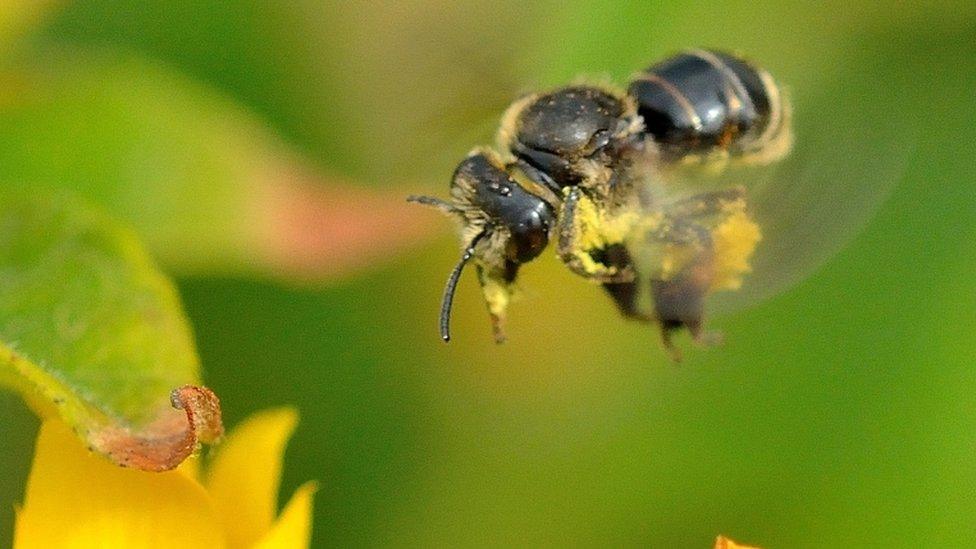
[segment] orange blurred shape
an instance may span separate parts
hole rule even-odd
[[[324,182],[300,171],[282,171],[266,188],[264,199],[266,216],[262,224],[267,227],[264,258],[270,268],[285,279],[314,282],[336,278],[369,266],[391,261],[399,252],[418,245],[425,239],[442,229],[439,218],[406,201],[406,193],[401,194],[393,190],[363,188],[331,176]]]
[[[724,536],[717,536],[715,544],[714,549],[761,549],[757,547],[739,544]]]

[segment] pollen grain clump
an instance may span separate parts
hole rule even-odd
[[[711,286],[712,291],[723,290],[735,290],[740,288],[742,284],[742,277],[751,271],[750,260],[758,244],[762,237],[759,225],[749,217],[745,209],[745,201],[738,201],[729,206],[734,209],[724,221],[713,231],[714,247],[714,276]]]

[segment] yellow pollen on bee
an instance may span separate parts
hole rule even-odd
[[[624,242],[633,231],[640,218],[636,212],[616,212],[610,215],[603,213],[592,200],[586,197],[582,197],[577,204],[576,221],[580,230],[580,244],[582,248],[587,250],[604,248],[610,244],[619,244]]]
[[[504,317],[512,295],[511,288],[494,281],[488,279],[483,286],[483,294],[487,304],[490,313],[499,317]]]
[[[577,256],[583,270],[589,273],[616,273],[617,269],[613,267],[608,267],[594,260],[588,251],[606,249],[609,245],[618,244],[623,244],[632,232],[639,218],[636,213],[626,212],[617,212],[611,215],[604,212],[589,198],[584,196],[577,201],[575,222],[577,230],[579,250],[584,251]]]
[[[751,271],[750,260],[761,237],[760,226],[749,217],[742,206],[731,213],[713,232],[714,252],[714,272],[711,287],[712,291],[725,289],[732,290],[741,287],[743,275]]]
[[[656,226],[660,224],[660,216],[647,216],[643,219],[635,212],[629,211],[618,213],[612,216],[604,222],[603,235],[604,241],[608,244],[616,244],[623,243],[633,234],[635,229],[639,224],[643,226],[650,225]]]

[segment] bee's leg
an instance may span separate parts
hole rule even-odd
[[[687,329],[695,342],[704,342],[703,321],[704,314],[703,305],[704,294],[699,286],[685,278],[666,281],[657,280],[652,282],[651,291],[654,302],[655,313],[659,321],[662,345],[675,362],[682,362],[682,353],[672,340],[673,333],[683,328]]]
[[[503,343],[507,339],[504,330],[507,308],[514,291],[514,282],[516,278],[519,264],[506,260],[503,265],[488,267],[478,265],[478,276],[490,317],[493,336],[496,343]]]
[[[622,315],[627,318],[644,322],[651,322],[655,320],[655,316],[637,309],[638,284],[636,281],[631,282],[615,283],[604,283],[603,287],[613,300]]]
[[[639,287],[637,282],[627,282],[615,284],[603,284],[604,288],[614,301],[623,316],[629,319],[645,322],[659,322],[661,327],[661,334],[663,346],[675,362],[681,362],[682,358],[680,350],[674,345],[671,337],[673,331],[685,325],[676,319],[666,320],[659,316],[662,311],[656,307],[655,314],[643,312],[637,309],[637,300]],[[660,289],[660,281],[653,281],[652,295],[657,296],[656,289]],[[660,302],[655,301],[655,306]]]
[[[694,340],[699,343],[712,343],[718,341],[719,335],[704,332],[704,301],[711,288],[714,277],[714,257],[711,235],[705,227],[686,221],[671,226],[667,231],[654,237],[672,245],[670,253],[674,255],[669,261],[675,262],[679,256],[683,258],[680,268],[665,279],[652,279],[650,288],[656,317],[660,323],[663,343],[676,360],[680,360],[680,354],[674,346],[671,337],[674,331],[684,328],[688,330]]]
[[[558,235],[557,250],[558,255],[571,271],[585,278],[605,283],[618,283],[632,281],[635,276],[630,265],[621,266],[608,265],[594,258],[594,255],[600,255],[605,251],[597,245],[603,241],[594,233],[599,225],[599,220],[595,219],[596,213],[595,208],[591,202],[583,197],[579,188],[573,186],[567,193],[560,208],[557,231]]]
[[[685,325],[675,319],[666,320],[662,315],[662,309],[657,305],[662,304],[666,301],[663,295],[661,301],[657,300],[656,289],[664,289],[662,285],[663,281],[652,281],[652,295],[655,299],[655,313],[642,312],[638,308],[639,281],[634,281],[619,283],[604,283],[603,287],[613,300],[624,317],[642,322],[659,322],[661,327],[662,344],[674,362],[682,362],[682,353],[673,343],[671,336],[673,331]],[[616,245],[607,250],[607,262],[616,265],[623,263],[629,265],[630,257],[623,245]],[[687,320],[693,323],[688,326],[697,326],[700,333],[701,319],[700,313],[695,324],[694,315],[686,315]]]
[[[645,322],[650,322],[655,320],[654,314],[639,311],[637,302],[639,286],[638,280],[618,283],[604,283],[603,288],[613,300],[622,315],[627,318]],[[631,268],[631,258],[625,247],[618,244],[607,248],[604,255],[604,262],[622,269]]]
[[[651,284],[651,289],[656,316],[660,321],[666,344],[669,338],[668,333],[681,328],[687,328],[695,340],[699,339],[702,334],[704,311],[704,288],[694,278],[694,274],[683,272],[682,276],[669,280],[654,280]]]

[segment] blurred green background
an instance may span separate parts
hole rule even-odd
[[[0,24],[0,185],[68,186],[133,223],[177,280],[194,326],[209,385],[220,395],[229,425],[260,408],[289,403],[300,408],[303,420],[286,456],[283,495],[311,477],[320,481],[313,536],[316,546],[603,545],[708,548],[718,533],[765,547],[972,547],[976,542],[976,112],[976,5],[971,2],[887,3],[861,0],[801,4],[770,2],[661,3],[574,0],[567,2],[275,2],[270,0],[37,2],[13,0]],[[448,221],[400,252],[313,284],[249,267],[248,228],[238,226],[238,194],[279,173],[265,166],[298,163],[318,182],[332,177],[397,198],[413,192],[444,193],[453,165],[474,145],[490,142],[501,110],[521,91],[564,83],[583,73],[618,80],[675,50],[695,46],[733,49],[758,60],[792,90],[800,146],[808,128],[891,128],[893,144],[911,143],[909,156],[884,155],[893,148],[869,141],[825,149],[835,176],[809,199],[821,210],[796,246],[811,258],[839,252],[786,292],[713,322],[727,337],[721,349],[688,349],[680,367],[668,362],[651,328],[623,322],[598,289],[577,281],[551,256],[524,270],[525,298],[511,309],[509,344],[494,346],[474,279],[465,277],[457,301],[454,343],[445,347],[436,337],[435,318],[443,282],[458,250]],[[37,423],[20,402],[5,393],[0,396],[0,540],[10,540],[13,507],[21,498]],[[896,183],[867,225],[834,223],[829,214],[843,188],[862,198]]]

